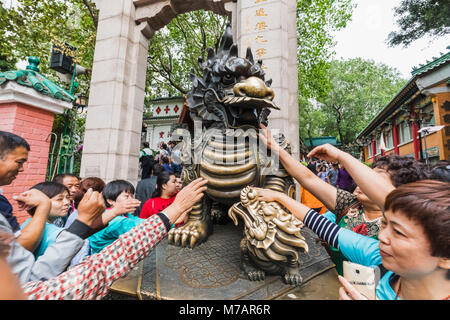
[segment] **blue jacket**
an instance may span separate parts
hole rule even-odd
[[[48,247],[52,245],[56,240],[59,234],[65,229],[57,226],[51,223],[46,222],[43,233],[41,241],[37,249],[33,253],[36,259],[37,259],[44,254]],[[81,262],[84,258],[90,254],[89,240],[85,238],[82,248],[75,254],[70,263],[70,267],[71,266],[75,265]],[[22,229],[28,224],[31,218],[25,221],[21,226]]]
[[[73,257],[81,248],[84,242],[80,237],[70,232],[64,230],[58,234],[55,242],[51,245],[39,259],[35,259],[34,255],[23,247],[15,240],[10,244],[11,248],[7,260],[12,269],[13,273],[18,277],[21,284],[31,281],[44,281],[57,276],[65,270]],[[0,230],[6,232],[13,233],[13,229],[4,216],[0,214]]]
[[[331,212],[324,215],[320,215],[312,209],[305,215],[304,224],[308,227],[321,238],[326,241],[332,246],[340,250],[345,257],[350,261],[361,265],[377,267],[381,265],[382,261],[379,246],[379,241],[373,238],[361,235],[350,230],[343,228],[334,223],[335,217]],[[388,270],[382,277],[376,288],[376,297],[380,300],[394,300],[396,295],[390,284],[390,280],[397,275]]]

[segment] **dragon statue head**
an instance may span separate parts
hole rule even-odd
[[[262,68],[262,59],[255,63],[251,49],[247,49],[246,58],[238,57],[238,46],[233,41],[231,26],[228,25],[217,50],[209,48],[206,62],[201,58],[197,61],[204,76],[198,77],[191,69],[190,76],[192,83],[192,89],[187,95],[187,100],[189,104],[192,118],[201,120],[206,128],[212,127],[221,128],[237,128],[244,125],[248,125],[258,128],[260,122],[267,126],[267,118],[271,109],[280,109],[273,101],[274,97],[274,92],[270,87],[272,80],[265,81],[265,74]]]
[[[291,247],[294,252],[298,248],[308,252],[308,247],[304,238],[300,232],[303,227],[303,223],[290,213],[285,210],[276,202],[270,202],[268,203],[258,200],[257,194],[256,190],[250,187],[246,187],[242,189],[240,197],[241,201],[230,208],[228,214],[235,224],[238,225],[238,215],[244,222],[246,236],[252,245],[256,248],[267,250],[276,242],[280,242]]]

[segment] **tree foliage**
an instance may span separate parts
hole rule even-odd
[[[357,135],[393,97],[403,86],[406,81],[400,77],[399,71],[381,63],[376,63],[371,60],[365,60],[361,58],[356,58],[347,60],[335,60],[331,62],[329,71],[330,89],[327,93],[319,98],[320,108],[324,114],[326,119],[322,126],[324,135],[329,135],[338,136],[341,143],[345,145],[354,141]]]
[[[0,72],[4,71],[13,70],[17,62],[17,58],[15,55],[11,54],[13,50],[14,45],[12,41],[12,34],[8,30],[9,22],[8,13],[8,9],[4,7],[3,3],[0,1]]]
[[[296,13],[297,15],[297,37],[298,84],[299,106],[300,137],[303,141],[322,134],[322,127],[325,117],[321,110],[314,104],[313,100],[322,95],[327,93],[330,86],[330,82],[328,74],[330,67],[330,62],[334,54],[332,49],[335,44],[333,40],[333,32],[344,28],[351,17],[355,5],[349,0],[298,0]]]
[[[3,4],[1,9],[2,21],[0,25],[0,32],[6,40],[0,42],[0,53],[15,62],[25,60],[32,55],[37,56],[41,62],[39,66],[41,72],[47,76],[53,81],[68,89],[68,85],[64,83],[56,76],[56,71],[49,69],[49,64],[52,44],[61,43],[67,43],[77,48],[74,61],[91,70],[92,66],[96,32],[96,27],[92,16],[86,5],[92,6],[91,1],[68,0],[64,1],[56,0],[37,1],[29,0],[17,0],[16,5],[8,8]],[[79,76],[80,89],[87,90],[90,78]]]
[[[398,31],[391,32],[388,37],[389,44],[392,46],[396,46],[402,44],[406,47],[416,40],[426,35],[437,37],[443,36],[450,33],[450,4],[448,0],[403,0],[399,6],[395,8],[395,14],[400,30]]]
[[[147,67],[147,98],[150,99],[163,96],[168,96],[181,95],[188,92],[190,85],[189,71],[193,68],[196,73],[200,75],[200,70],[198,64],[198,57],[206,59],[208,47],[216,47],[219,43],[227,22],[229,22],[227,17],[217,15],[209,11],[200,10],[179,15],[172,20],[166,27],[155,33],[150,43]]]
[[[44,1],[22,0],[16,0],[12,6],[0,2],[0,70],[15,70],[17,61],[25,61],[30,56],[37,56],[41,62],[39,66],[40,72],[51,80],[67,90],[71,89],[70,84],[63,81],[57,76],[56,71],[49,68],[52,44],[69,44],[77,48],[73,56],[74,62],[90,69],[92,68],[95,43],[97,14],[92,1],[84,0],[48,0]],[[52,137],[50,153],[55,143],[58,148],[62,140],[62,135],[66,132],[70,133],[71,137],[77,141],[83,138],[85,115],[76,117],[76,110],[67,110],[63,115],[55,115],[52,131],[56,134],[57,138]],[[79,84],[78,93],[88,94],[90,77],[85,75],[79,75],[76,80]],[[80,153],[76,151],[77,145],[73,143],[75,162],[74,173],[79,172]],[[52,163],[57,163],[58,155],[52,153],[51,158]]]

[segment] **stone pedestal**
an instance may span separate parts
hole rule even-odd
[[[298,287],[285,284],[282,280],[280,275],[266,275],[265,281],[250,281],[240,269],[240,242],[243,236],[242,225],[235,226],[232,222],[224,225],[214,225],[215,231],[206,242],[192,249],[173,246],[168,244],[167,238],[162,240],[148,257],[139,264],[133,272],[115,282],[111,288],[112,292],[133,296],[141,300],[243,300],[288,299],[300,300],[313,299],[336,299],[339,284],[334,266],[327,253],[320,243],[316,242],[317,237],[311,230],[304,228],[302,232],[306,239],[309,249],[309,253],[300,253],[300,272],[304,282]],[[315,278],[312,287],[309,283]],[[311,288],[305,291],[304,286]],[[318,287],[323,289],[317,292]]]

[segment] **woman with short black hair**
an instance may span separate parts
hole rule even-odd
[[[127,232],[145,220],[137,217],[132,214],[135,210],[140,205],[140,201],[134,198],[135,188],[131,183],[125,180],[114,180],[105,185],[102,192],[106,208],[106,213],[114,211],[114,218],[110,221],[106,227],[89,237],[89,240],[92,253],[98,253],[105,247],[117,240],[119,236]]]
[[[363,236],[352,231],[341,227],[295,200],[279,192],[266,189],[256,189],[260,201],[278,201],[316,233],[322,239],[341,251],[348,260],[366,266],[382,265],[387,271],[383,276],[376,289],[376,297],[383,300],[406,299],[449,299],[450,287],[449,271],[450,263],[450,183],[433,180],[424,180],[402,185],[396,188],[373,170],[361,163],[350,155],[328,144],[313,149],[309,155],[329,161],[338,161],[348,170],[365,194],[383,210],[382,225],[378,240]],[[349,282],[340,276],[340,280],[344,287],[340,289],[340,299],[365,299]]]

